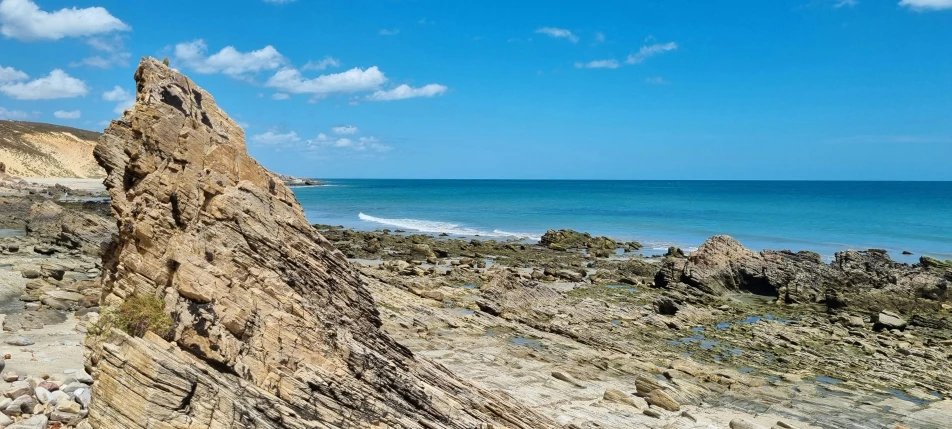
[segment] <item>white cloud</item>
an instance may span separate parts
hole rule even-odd
[[[653,56],[669,51],[676,50],[678,47],[677,43],[673,42],[667,42],[669,43],[647,45],[642,47],[637,53],[631,54],[627,58],[625,63],[632,64],[637,64],[642,62]]]
[[[290,98],[290,95],[286,93],[275,93],[270,97],[274,100],[286,100]]]
[[[303,70],[324,70],[329,67],[340,67],[340,61],[332,57],[329,56],[317,62],[310,61],[301,68]]]
[[[127,31],[132,28],[109,13],[104,7],[93,7],[81,9],[75,7],[62,9],[52,12],[42,11],[32,0],[1,0],[0,5],[0,31],[4,36],[26,41],[43,40],[57,40],[67,37],[81,37],[120,31]]]
[[[339,134],[350,135],[358,133],[358,127],[351,125],[347,125],[345,126],[341,126],[333,127],[332,130],[335,134]]]
[[[646,83],[656,85],[665,85],[669,83],[669,82],[662,77],[658,76],[659,77],[647,77],[645,80]]]
[[[378,67],[374,66],[366,69],[354,68],[344,72],[334,74],[324,75],[311,79],[304,78],[298,70],[287,68],[279,71],[267,81],[266,86],[274,88],[289,93],[323,95],[334,93],[342,93],[368,91],[377,89],[388,80]]]
[[[67,111],[60,110],[54,112],[54,117],[61,119],[79,119],[81,116],[81,110]]]
[[[388,101],[405,99],[419,97],[432,97],[444,94],[449,89],[445,86],[437,84],[430,84],[417,88],[413,88],[406,84],[404,84],[390,90],[379,90],[368,96],[367,99],[373,101]]]
[[[833,7],[838,9],[839,8],[845,7],[847,6],[851,7],[855,6],[860,2],[857,0],[838,0],[836,4],[835,3]]]
[[[102,94],[102,100],[109,101],[118,102],[113,112],[121,115],[126,110],[132,107],[135,102],[135,96],[121,87],[116,85],[113,89]]]
[[[548,35],[548,36],[556,38],[565,38],[569,40],[573,43],[577,43],[579,38],[569,30],[565,29],[550,27],[541,27],[535,31],[535,33]]]
[[[69,98],[87,95],[88,91],[86,84],[81,80],[72,77],[62,70],[56,68],[48,76],[27,82],[0,84],[0,92],[17,99],[26,100],[39,100]]]
[[[19,120],[28,119],[30,116],[30,114],[26,112],[18,110],[9,110],[3,107],[0,107],[0,120]]]
[[[589,63],[576,62],[575,65],[576,68],[607,68],[614,69],[620,67],[620,65],[618,61],[614,59],[608,59],[606,60],[598,60],[587,62]]]
[[[899,4],[900,6],[904,6],[917,11],[930,11],[948,9],[952,9],[952,0],[901,0]]]
[[[127,52],[121,52],[105,57],[97,55],[85,58],[78,62],[69,63],[71,67],[75,67],[86,66],[96,68],[107,69],[116,66],[124,66],[128,65],[131,54]]]
[[[28,79],[29,76],[25,73],[21,71],[15,69],[11,67],[6,67],[0,66],[0,84],[7,82],[13,82]]]
[[[285,59],[273,46],[269,45],[259,50],[248,52],[240,52],[231,46],[227,46],[217,53],[207,56],[207,45],[203,40],[199,39],[194,41],[177,44],[174,49],[175,59],[199,73],[206,74],[221,73],[233,76],[249,73],[255,73],[260,71],[277,69],[286,63]]]
[[[302,140],[295,131],[291,131],[283,134],[273,130],[270,130],[264,133],[252,136],[251,141],[257,144],[271,146],[292,146],[302,142]]]
[[[379,30],[379,34],[382,35],[387,36],[391,36],[399,34],[400,30],[395,28],[396,29],[389,30],[391,29],[383,29]]]

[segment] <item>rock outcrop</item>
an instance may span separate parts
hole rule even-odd
[[[812,252],[771,251],[753,252],[729,236],[721,235],[709,239],[687,258],[667,258],[654,280],[658,287],[681,290],[693,294],[719,295],[728,292],[749,292],[761,295],[777,297],[789,303],[823,303],[832,308],[839,308],[853,303],[875,312],[886,302],[899,307],[899,301],[922,299],[939,303],[947,299],[947,288],[952,280],[952,269],[926,264],[909,265],[892,261],[884,251],[875,249],[864,251],[845,251],[836,253],[834,261],[830,264],[823,263],[819,255]]]
[[[508,271],[501,271],[494,275],[490,282],[482,291],[482,299],[476,302],[480,309],[490,314],[508,318],[518,315],[522,316],[527,314],[532,308],[549,305],[558,300],[561,296],[558,292],[547,286],[535,281],[521,279]]]
[[[396,427],[409,428],[556,427],[552,421],[529,410],[502,393],[485,391],[453,375],[447,369],[414,355],[382,332],[379,312],[358,273],[336,249],[309,225],[291,190],[247,154],[242,129],[219,108],[211,96],[187,78],[152,58],[145,58],[136,72],[137,104],[106,130],[94,154],[107,173],[107,184],[120,235],[104,255],[103,304],[115,306],[134,295],[153,295],[162,299],[175,325],[164,339],[150,332],[140,339],[114,329],[89,340],[88,366],[96,379],[88,421],[96,428],[170,428],[174,427],[265,428]]]
[[[47,200],[32,205],[26,228],[29,234],[49,243],[63,246],[73,249],[77,249],[90,254],[98,254],[103,246],[110,242],[115,231],[115,224],[108,218],[91,211],[84,211],[65,208],[51,201]]]

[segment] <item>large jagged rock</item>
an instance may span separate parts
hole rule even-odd
[[[165,339],[151,333],[136,339],[115,329],[89,340],[88,366],[96,378],[89,420],[95,428],[283,428],[400,427],[405,428],[556,427],[552,421],[529,410],[502,393],[481,390],[438,365],[415,355],[384,334],[371,296],[356,271],[336,249],[310,226],[290,189],[246,154],[243,130],[218,107],[212,97],[187,78],[152,58],[145,58],[136,72],[137,94],[135,106],[108,127],[94,155],[108,173],[106,181],[120,235],[104,255],[103,304],[114,306],[135,295],[160,296],[175,325]]]
[[[824,303],[833,308],[845,306],[851,300],[877,311],[884,302],[893,306],[901,305],[897,301],[923,299],[939,302],[947,298],[946,291],[952,279],[952,269],[944,270],[922,264],[911,265],[894,262],[881,250],[856,251],[850,250],[836,253],[832,264],[824,264],[819,255],[812,252],[769,251],[754,252],[745,248],[736,240],[726,235],[718,235],[710,238],[687,258],[667,258],[655,278],[658,287],[717,296],[729,292],[748,292],[781,298],[787,302],[803,302]],[[890,299],[867,300],[869,292],[876,292]]]

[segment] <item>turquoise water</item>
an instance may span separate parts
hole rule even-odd
[[[538,181],[494,180],[327,180],[327,186],[294,189],[310,221],[367,230],[380,228],[500,239],[513,238],[536,240],[548,229],[569,228],[622,239],[642,241],[645,254],[658,253],[672,244],[691,251],[713,234],[730,234],[751,249],[815,250],[829,260],[837,250],[883,248],[896,260],[914,261],[922,254],[952,260],[952,182],[797,182],[775,181]],[[900,255],[903,250],[915,253],[912,257]]]

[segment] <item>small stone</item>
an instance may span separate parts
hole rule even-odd
[[[13,423],[13,421],[11,418],[4,414],[0,413],[0,427],[7,427]]]
[[[52,397],[51,392],[43,387],[37,387],[34,391],[34,395],[40,404],[45,404],[51,401]]]
[[[3,411],[3,413],[9,416],[18,416],[24,413],[32,413],[35,405],[35,402],[30,394],[25,394],[18,397],[11,402]]]
[[[776,424],[777,427],[784,429],[798,429],[797,427],[779,420]]]
[[[87,388],[85,389],[79,389],[74,392],[75,400],[77,402],[85,409],[88,409],[89,405],[91,401],[91,390]]]
[[[615,389],[607,389],[602,398],[613,403],[614,402],[629,405],[639,409],[646,409],[648,404],[644,399],[630,395],[619,390]]]
[[[51,392],[57,391],[59,389],[59,385],[55,382],[46,380],[42,382],[38,383],[38,387],[41,387]]]
[[[6,429],[47,429],[49,420],[45,415],[36,415],[28,419],[12,425],[7,427]]]
[[[560,372],[552,372],[552,377],[570,384],[576,387],[580,388],[584,388],[586,387],[568,375],[564,373]]]
[[[654,409],[648,408],[650,409],[645,409],[643,412],[644,415],[655,418],[660,419],[664,416],[663,415],[660,411]]]
[[[50,374],[46,373],[42,373],[40,376],[40,378],[44,380],[48,380],[50,378]]]
[[[64,401],[56,405],[56,410],[73,414],[79,414],[82,409],[80,404],[76,402],[72,401]]]
[[[13,382],[18,380],[20,375],[15,372],[6,372],[8,373],[4,373],[2,377],[5,382]]]
[[[52,398],[50,402],[51,404],[56,405],[60,403],[68,401],[72,401],[70,395],[58,390],[51,393]]]
[[[908,323],[897,314],[889,311],[883,310],[877,316],[874,325],[874,329],[879,330],[904,330]]]
[[[87,373],[85,371],[81,370],[77,372],[75,376],[77,380],[78,381],[85,384],[93,384],[94,382],[93,378]]]
[[[21,336],[14,336],[12,337],[8,337],[5,341],[6,344],[17,346],[27,346],[35,344],[35,341],[29,338]]]
[[[28,381],[14,381],[11,385],[5,393],[4,391],[4,396],[11,398],[17,398],[26,395],[30,395],[33,393],[33,389]]]
[[[742,419],[734,419],[729,422],[730,429],[767,429],[767,428],[752,422]]]

